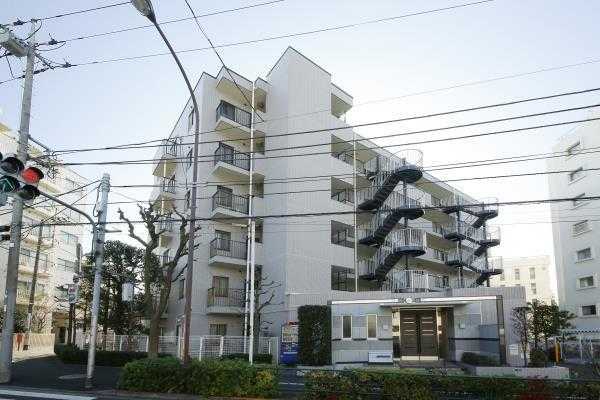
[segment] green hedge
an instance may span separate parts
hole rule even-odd
[[[260,364],[272,364],[272,354],[255,354],[253,358],[253,362]],[[227,355],[223,356],[219,359],[224,360],[233,360],[248,361],[248,354],[242,353],[234,353]]]
[[[101,366],[123,366],[129,362],[146,358],[148,353],[142,352],[107,351],[97,350],[95,357],[95,364]],[[74,346],[62,345],[58,344],[54,346],[54,352],[61,361],[66,364],[87,364],[88,351],[79,349]]]
[[[466,364],[477,366],[500,366],[499,362],[495,359],[491,357],[470,352],[466,352],[462,354],[461,361]]]
[[[331,310],[329,306],[315,305],[305,305],[298,308],[298,360],[299,364],[308,365],[328,365],[331,361]]]
[[[365,399],[376,393],[380,399],[415,400],[432,400],[440,398],[447,398],[471,396],[490,399],[501,399],[530,398],[521,396],[536,395],[535,399],[561,399],[570,397],[584,399],[600,399],[600,382],[586,382],[528,379],[491,377],[477,377],[430,375],[418,375],[399,372],[376,372],[348,370],[339,373],[320,371],[311,372],[306,376],[305,397],[309,400],[328,400],[334,398],[338,400],[344,400]]]
[[[183,365],[178,359],[171,357],[140,360],[125,364],[119,382],[119,388],[124,390],[146,392],[189,394],[207,396],[260,397],[266,398],[278,396],[278,381],[277,370],[272,368],[262,368],[251,365],[247,362],[230,360],[213,360],[209,359],[200,361],[196,360],[187,365]]]

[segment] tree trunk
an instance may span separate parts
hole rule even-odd
[[[148,358],[157,358],[158,356],[159,345],[160,321],[160,313],[154,313],[150,321],[150,325],[148,341]]]
[[[108,276],[107,281],[106,294],[105,301],[103,307],[104,317],[103,326],[103,330],[102,349],[106,351],[106,338],[108,330],[108,325],[110,294],[110,287],[111,283],[110,276]]]

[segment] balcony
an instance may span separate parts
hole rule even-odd
[[[382,288],[384,290],[388,290],[395,293],[410,292],[431,292],[442,291],[449,287],[449,282],[448,277],[443,276],[430,273],[431,272],[420,270],[392,270]]]
[[[213,164],[213,174],[217,175],[226,180],[249,180],[250,162],[250,154],[236,150],[233,147],[220,143],[214,153]],[[262,159],[257,159],[254,164],[254,179],[262,179],[264,176]]]
[[[159,177],[165,177],[172,176],[175,172],[177,165],[178,147],[178,143],[176,139],[166,139],[161,142],[161,146],[159,147],[155,158],[158,159],[156,166],[153,171],[153,175]]]
[[[19,273],[29,274],[33,274],[34,272],[35,255],[33,253],[30,257],[24,257],[22,254],[19,260],[19,267],[18,269]],[[38,268],[37,272],[38,276],[49,276],[51,271],[50,270],[50,263],[46,260],[39,259],[38,264]]]
[[[249,198],[246,196],[235,195],[229,192],[221,190],[218,190],[212,197],[212,218],[226,218],[247,216],[249,212]]]
[[[351,229],[336,231],[332,232],[331,237],[331,243],[334,244],[350,248],[354,248],[355,239],[354,234],[352,227]]]
[[[213,238],[209,245],[209,265],[213,266],[230,267],[237,268],[246,266],[247,250],[247,242],[234,241],[222,238]]]
[[[213,287],[208,289],[207,294],[207,314],[233,314],[235,315],[244,313],[245,293],[243,289],[239,289],[217,288]]]
[[[332,157],[333,157],[351,166],[354,166],[354,158],[351,153],[351,148],[345,151],[337,152],[332,153]],[[365,174],[365,164],[363,161],[356,159],[356,170],[358,174]]]
[[[150,196],[150,202],[157,202],[165,200],[171,201],[175,198],[177,189],[176,182],[174,178],[167,179],[166,177],[159,179]],[[170,207],[160,207],[164,209],[168,209]]]
[[[216,110],[216,125],[215,129],[220,134],[229,139],[250,139],[251,113],[233,105],[225,101],[221,101]]]
[[[337,190],[332,192],[331,197],[331,199],[342,203],[354,205],[354,193],[352,189],[340,189],[342,190]]]

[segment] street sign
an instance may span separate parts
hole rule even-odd
[[[74,284],[68,284],[68,300],[69,304],[76,304],[76,303],[78,299],[78,285]]]
[[[130,282],[126,282],[122,284],[122,301],[127,302],[129,302],[133,301],[134,290],[133,283]]]

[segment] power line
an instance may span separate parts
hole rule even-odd
[[[97,7],[86,9],[68,12],[63,13],[44,17],[36,18],[32,18],[31,21],[42,21],[70,16],[92,12],[106,9],[123,5],[131,3],[128,1],[122,1],[124,2],[115,3]],[[24,21],[18,20],[10,24],[14,26],[22,25]]]

